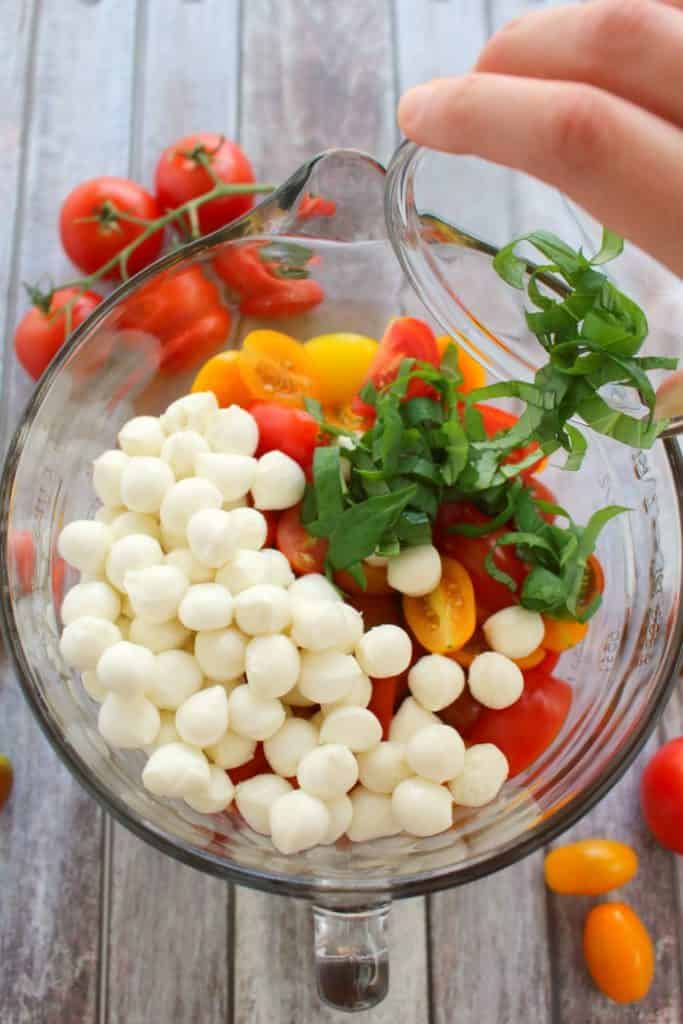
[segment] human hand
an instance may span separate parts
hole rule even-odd
[[[437,79],[406,92],[399,105],[399,124],[404,133],[418,143],[434,149],[473,155],[522,170],[559,188],[606,225],[639,245],[681,276],[683,270],[683,0],[596,0],[590,3],[530,12],[494,35],[484,47],[473,72],[460,78]]]

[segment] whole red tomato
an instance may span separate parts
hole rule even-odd
[[[60,312],[68,301],[76,299],[71,309],[71,325],[73,329],[84,320],[101,301],[101,297],[91,290],[80,294],[76,288],[66,288],[53,292],[47,313],[35,306],[26,313],[15,330],[14,341],[15,352],[19,362],[33,379],[37,379],[42,373],[65,341],[67,324],[64,312]]]
[[[157,198],[162,209],[174,209],[208,192],[214,185],[213,178],[202,161],[208,161],[214,173],[221,181],[231,184],[246,184],[254,181],[254,174],[249,160],[238,145],[215,133],[198,133],[182,138],[165,149],[160,158],[155,171],[155,187]],[[207,234],[242,216],[252,207],[254,200],[252,194],[235,194],[214,199],[201,206],[198,210],[199,225],[202,233]]]
[[[144,220],[154,220],[160,216],[161,210],[155,198],[141,186],[131,180],[114,177],[99,177],[82,183],[72,190],[62,205],[59,222],[60,237],[65,252],[77,267],[89,274],[98,270],[144,232],[145,225],[128,221],[125,215]],[[127,260],[127,275],[132,275],[154,261],[160,254],[163,242],[163,231],[159,230],[140,243]],[[121,276],[117,264],[103,277],[117,279]]]
[[[231,290],[238,294],[240,311],[245,315],[267,319],[280,318],[301,314],[313,308],[323,300],[324,294],[320,284],[310,277],[294,278],[280,276],[283,268],[277,253],[269,253],[269,244],[262,242],[250,242],[245,244],[223,246],[214,260],[214,269]],[[305,265],[309,265],[313,261],[309,259]]]
[[[640,794],[642,811],[647,824],[657,840],[665,847],[683,855],[683,736],[666,743],[651,759],[642,775]]]

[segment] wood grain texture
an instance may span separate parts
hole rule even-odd
[[[230,995],[230,952],[228,940],[230,889],[224,884],[165,857],[115,824],[113,831],[109,926],[106,945],[109,951],[107,1020],[112,1024],[147,1024],[150,1020],[223,1024],[228,1018]],[[151,183],[158,154],[170,141],[196,130],[212,130],[234,136],[237,111],[238,3],[211,0],[190,4],[174,0],[151,0],[140,8],[135,116],[132,120],[131,171],[134,178]]]

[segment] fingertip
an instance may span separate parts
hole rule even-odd
[[[397,115],[399,128],[407,137],[417,142],[421,141],[420,135],[428,115],[434,92],[432,83],[424,83],[409,90],[402,96],[399,102]]]

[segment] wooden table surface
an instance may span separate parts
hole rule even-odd
[[[31,389],[12,357],[11,330],[24,305],[20,282],[49,274],[63,280],[67,267],[55,237],[59,202],[75,183],[98,174],[128,175],[149,183],[157,155],[166,143],[194,129],[217,130],[241,141],[262,177],[279,182],[306,158],[329,145],[357,146],[386,159],[399,140],[394,115],[397,96],[408,85],[437,74],[464,71],[492,30],[534,3],[515,0],[151,0],[0,0],[0,194],[2,201],[0,320],[6,331],[1,418],[5,438]],[[5,662],[0,700],[0,747],[15,763],[16,781],[13,799],[0,818],[0,1022],[6,1024],[306,1024],[347,1019],[319,1005],[312,976],[309,911],[298,902],[230,887],[164,857],[113,823],[73,780],[47,744],[24,703],[11,669]],[[579,949],[584,900],[554,898],[542,886],[542,853],[471,886],[396,905],[393,912],[391,993],[383,1005],[359,1018],[376,1022],[495,1024],[681,1023],[683,858],[676,860],[652,843],[641,822],[635,797],[643,759],[662,739],[683,732],[681,691],[645,753],[603,802],[571,831],[573,836],[605,835],[635,844],[642,868],[626,894],[651,929],[657,952],[656,978],[649,996],[638,1007],[620,1008],[599,996],[588,982]]]

